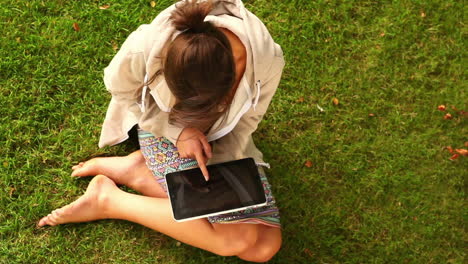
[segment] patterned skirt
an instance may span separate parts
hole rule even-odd
[[[152,171],[155,178],[167,194],[167,186],[164,177],[166,173],[198,167],[196,160],[190,159],[180,158],[176,147],[167,139],[163,137],[157,137],[149,133],[139,129],[138,134],[140,147],[146,161],[148,168]],[[267,205],[255,207],[239,211],[207,217],[207,220],[212,223],[221,223],[225,224],[234,223],[241,223],[262,224],[274,227],[281,227],[280,222],[279,210],[276,206],[276,203],[271,191],[271,187],[263,171],[260,167],[259,172],[267,200]]]

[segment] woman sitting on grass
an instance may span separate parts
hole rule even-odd
[[[199,166],[205,177],[209,177],[206,164],[253,157],[259,166],[268,166],[262,160],[262,154],[255,146],[251,136],[265,113],[279,83],[284,63],[281,48],[273,40],[262,22],[245,8],[240,0],[207,1],[201,2],[187,0],[169,7],[157,16],[151,24],[141,26],[130,35],[105,71],[104,82],[112,97],[103,126],[99,146],[118,144],[128,138],[128,132],[133,126],[138,125],[140,150],[123,157],[96,158],[74,166],[72,176],[79,177],[97,175],[90,183],[84,195],[74,202],[47,215],[38,222],[40,226],[108,219],[123,219],[143,225],[172,237],[180,241],[223,256],[236,256],[245,260],[262,262],[272,258],[281,246],[281,233],[278,210],[262,168],[258,167],[267,197],[267,205],[257,208],[184,222],[176,222],[173,218],[163,175],[169,172]],[[125,185],[143,194],[137,195],[122,191],[116,184]]]

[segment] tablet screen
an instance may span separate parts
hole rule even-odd
[[[245,159],[216,164],[207,166],[210,175],[210,179],[207,183],[204,178],[200,169],[198,168],[170,173],[166,174],[166,180],[175,220],[181,220],[206,215],[211,215],[240,208],[267,203],[265,195],[256,164],[252,158]]]

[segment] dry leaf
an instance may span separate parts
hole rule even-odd
[[[436,108],[441,111],[445,111],[446,110],[446,106],[444,105],[440,105]]]
[[[10,187],[9,194],[10,198],[11,197],[13,193],[16,189],[14,187]]]
[[[304,97],[300,97],[297,101],[299,103],[303,103],[304,101]]]
[[[156,2],[155,1],[151,1],[150,4],[153,9],[156,5]]]
[[[468,150],[464,149],[455,149],[455,151],[461,155],[466,156],[468,156]]]
[[[421,12],[421,17],[424,17],[422,18],[426,17],[426,13],[425,12]]]
[[[304,165],[305,166],[309,168],[312,167],[313,164],[312,163],[310,160],[307,160]]]
[[[459,154],[455,154],[453,155],[448,159],[452,160],[456,160],[459,156]]]
[[[309,257],[312,257],[313,255],[313,253],[307,248],[305,248],[304,251]]]
[[[385,35],[385,33],[383,32],[379,35],[382,37],[386,36]]]
[[[73,25],[73,29],[76,31],[80,31],[80,27],[79,27],[78,23],[74,22]]]
[[[339,104],[339,100],[337,98],[333,98],[332,102],[333,102],[334,105],[338,105]]]
[[[370,112],[368,116],[371,117],[375,117],[375,114],[371,113]]]
[[[452,147],[451,146],[447,146],[446,149],[452,154],[454,154],[454,151]]]
[[[99,9],[104,10],[109,8],[111,6],[109,5],[105,4],[107,5],[100,6]]]
[[[116,42],[112,40],[111,42],[112,48],[114,51],[117,51],[119,47],[118,46]]]
[[[448,120],[453,118],[451,114],[447,113],[444,117],[444,119]]]

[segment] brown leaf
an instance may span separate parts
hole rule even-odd
[[[309,168],[312,167],[313,163],[309,160],[307,160],[304,165],[305,166]]]
[[[445,111],[446,110],[446,106],[444,105],[440,105],[436,108],[441,111]]]
[[[455,151],[459,154],[464,156],[468,156],[468,150],[464,149],[455,149]]]
[[[107,5],[100,6],[99,9],[104,10],[109,8],[111,6],[109,5],[105,4]]]
[[[299,103],[303,103],[304,101],[304,97],[300,97],[297,101]]]
[[[333,102],[334,105],[338,105],[339,104],[339,100],[337,98],[333,98],[332,102]]]
[[[422,18],[426,17],[426,13],[425,12],[421,12],[421,16]]]
[[[448,120],[453,118],[451,114],[447,113],[444,117],[444,119]]]
[[[379,35],[382,37],[386,36],[385,35],[385,33],[383,32]]]
[[[117,51],[119,47],[118,47],[117,43],[113,40],[111,41],[112,49],[115,51]]]
[[[447,146],[446,148],[451,154],[455,154],[453,148],[451,146]]]
[[[9,194],[10,198],[15,190],[16,192],[16,188],[12,187],[10,187]]]
[[[73,29],[76,31],[80,31],[80,27],[79,27],[78,23],[74,22],[73,25]]]
[[[156,5],[156,2],[155,1],[151,1],[150,4],[153,9]]]
[[[453,155],[448,159],[452,160],[456,160],[459,156],[459,154],[455,154]]]
[[[371,117],[375,117],[375,114],[371,113],[370,112],[368,116]]]
[[[313,257],[313,253],[307,248],[305,248],[304,250],[304,254],[305,252],[309,257]]]

